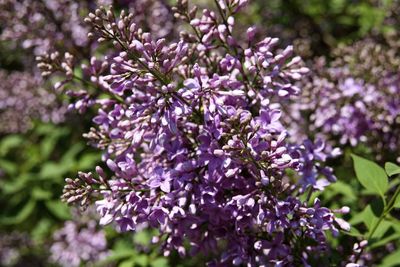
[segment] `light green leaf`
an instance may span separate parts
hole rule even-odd
[[[129,259],[124,261],[119,264],[118,263],[118,267],[134,267],[135,265],[135,258],[131,258]]]
[[[53,179],[61,177],[71,168],[71,164],[64,164],[52,162],[47,162],[45,163],[44,163],[40,171],[39,175],[41,179]]]
[[[86,154],[82,156],[78,162],[78,169],[81,170],[87,170],[91,169],[94,165],[100,161],[101,157],[98,153],[86,153]]]
[[[140,254],[136,256],[135,257],[135,263],[141,266],[148,266],[149,260],[149,259],[148,255],[144,254]]]
[[[383,246],[394,240],[398,240],[400,238],[400,234],[399,233],[395,233],[391,235],[390,235],[371,244],[369,244],[369,248],[372,249],[382,246]]]
[[[396,198],[396,199],[393,206],[395,208],[400,208],[400,193]]]
[[[56,217],[62,220],[67,220],[71,218],[70,213],[68,208],[67,205],[58,200],[48,200],[50,201],[46,201],[45,204],[48,210]]]
[[[133,248],[130,243],[128,243],[123,240],[118,240],[114,245],[112,250],[109,256],[105,259],[100,262],[99,265],[100,266],[106,265],[108,263],[113,263],[132,258],[137,255],[137,253]]]
[[[147,245],[151,243],[151,234],[147,231],[139,231],[141,232],[137,232],[134,236],[134,242],[141,245]]]
[[[354,162],[354,166],[357,178],[362,185],[367,189],[379,195],[383,198],[388,188],[388,178],[384,170],[380,166],[373,162],[353,154],[352,153],[352,157]]]
[[[398,174],[400,174],[400,166],[397,165],[393,163],[389,162],[387,162],[386,164],[385,162],[385,166],[386,174],[387,172],[388,176],[392,176]]]
[[[381,221],[381,222],[375,232],[373,236],[374,239],[380,239],[386,234],[389,229],[393,224],[391,222],[387,221]]]
[[[52,224],[51,220],[47,219],[48,218],[44,218],[37,223],[36,223],[32,231],[32,236],[35,241],[39,241],[41,242],[45,240],[51,233],[51,228]]]
[[[329,186],[329,187],[326,189],[330,191],[330,190],[334,191],[335,195],[340,194],[344,196],[346,197],[344,199],[349,202],[355,201],[357,199],[355,193],[354,195],[354,190],[350,185],[345,183],[341,181],[337,181]]]
[[[400,250],[398,250],[395,252],[390,254],[384,258],[382,262],[379,266],[382,267],[387,267],[398,266],[398,265],[400,261]]]
[[[9,161],[4,159],[0,159],[0,169],[1,169],[7,174],[11,176],[12,175],[16,174],[18,170],[18,165],[11,161]]]
[[[358,237],[362,237],[364,235],[358,231],[360,230],[357,230],[357,228],[353,227],[351,227],[349,231],[342,231],[342,233],[350,236]]]
[[[13,195],[20,191],[25,190],[30,187],[28,185],[34,174],[28,173],[24,173],[14,178],[16,179],[9,181],[7,181],[2,187],[2,192],[7,195]]]
[[[31,192],[32,198],[38,200],[46,200],[51,198],[52,197],[52,193],[41,188],[37,186],[33,188]]]
[[[168,264],[168,260],[165,258],[160,258],[162,257],[158,258],[152,261],[150,264],[152,267],[166,267],[170,266]]]
[[[357,225],[361,223],[363,223],[368,227],[366,228],[371,229],[376,222],[378,221],[378,217],[376,217],[371,207],[371,205],[368,205],[363,211],[355,215],[354,216],[349,222],[352,226]]]
[[[17,135],[10,135],[5,137],[1,140],[0,147],[0,155],[4,156],[5,155],[13,148],[17,147],[18,146],[23,142],[23,138],[21,136]]]

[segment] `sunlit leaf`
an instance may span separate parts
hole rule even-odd
[[[397,165],[393,163],[389,162],[388,161],[385,165],[385,170],[388,175],[388,176],[392,176],[398,174],[400,174],[400,166]]]
[[[389,255],[385,257],[382,262],[379,266],[382,267],[387,267],[398,266],[400,261],[400,250],[398,250],[393,253],[387,254]]]
[[[354,166],[357,178],[362,185],[367,189],[383,197],[388,189],[388,178],[384,170],[380,166],[373,162],[353,154],[352,157],[354,162]]]

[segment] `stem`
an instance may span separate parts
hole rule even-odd
[[[394,194],[389,201],[388,205],[386,207],[376,223],[368,235],[367,240],[369,240],[371,239],[378,228],[378,227],[383,220],[393,208],[393,205],[395,201],[400,193],[400,186],[398,186]],[[359,253],[358,254],[355,260],[355,263],[359,260],[365,248],[363,247]]]
[[[92,87],[92,88],[97,89],[99,88],[92,83],[79,77],[75,75],[73,75],[73,79],[75,79],[81,82],[82,83]],[[124,103],[124,101],[120,96],[113,94],[107,94],[111,97],[114,98],[121,103]],[[108,92],[106,91],[102,91],[106,93]]]
[[[388,205],[386,207],[376,223],[370,232],[367,239],[368,240],[372,238],[379,225],[386,216],[393,208],[394,203],[400,193],[400,186],[398,186],[394,194],[389,201]]]
[[[310,201],[313,191],[313,186],[310,186],[309,189],[306,200],[306,204],[307,203]]]

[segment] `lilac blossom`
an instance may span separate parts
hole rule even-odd
[[[285,113],[292,118],[284,123],[293,125],[293,120],[297,122],[291,130],[294,139],[303,139],[309,136],[326,140],[329,146],[355,146],[359,144],[367,144],[374,154],[381,160],[384,155],[389,155],[396,151],[400,145],[399,128],[400,103],[397,96],[400,91],[399,83],[400,75],[400,63],[395,55],[399,50],[396,46],[382,45],[369,41],[360,41],[352,46],[339,48],[335,53],[338,58],[328,65],[323,58],[315,61],[314,73],[305,80],[301,97],[293,100]]]
[[[83,264],[94,264],[100,260],[106,258],[108,254],[106,237],[103,231],[97,229],[97,221],[92,220],[83,224],[73,221],[69,221],[65,222],[64,227],[55,232],[53,237],[54,241],[50,249],[51,255],[51,259],[62,266],[80,266]]]
[[[30,240],[26,233],[17,232],[13,232],[9,233],[2,232],[0,235],[0,266],[13,266],[18,263],[20,258],[23,253],[23,250],[28,248],[30,249],[33,247],[32,240]]]
[[[80,111],[93,107],[98,113],[93,119],[94,127],[85,136],[91,144],[104,151],[103,158],[110,173],[97,166],[96,173],[80,173],[76,179],[67,178],[62,198],[69,203],[78,203],[85,208],[93,198],[103,225],[113,223],[119,231],[134,231],[146,226],[158,229],[164,255],[177,251],[181,256],[202,253],[217,253],[210,266],[259,265],[294,266],[329,252],[326,233],[337,235],[340,229],[348,230],[349,225],[335,216],[331,210],[322,206],[317,198],[312,205],[299,199],[297,193],[322,189],[322,184],[315,181],[322,175],[329,181],[335,181],[331,169],[324,167],[326,156],[322,142],[289,143],[288,131],[282,122],[280,103],[299,94],[301,89],[294,84],[309,70],[303,66],[300,58],[293,56],[292,46],[280,50],[277,38],[254,39],[254,28],[248,28],[246,41],[235,38],[235,15],[246,4],[245,0],[215,1],[217,12],[206,9],[197,17],[195,7],[189,7],[188,1],[179,1],[174,15],[187,23],[191,30],[181,32],[179,39],[168,41],[141,28],[134,20],[134,15],[123,12],[117,17],[112,10],[101,7],[84,19],[91,28],[89,36],[104,44],[113,43],[116,51],[106,57],[91,60],[86,70],[104,69],[90,72],[86,80],[99,91],[88,90],[84,82],[79,90],[69,93],[78,99],[72,105]],[[54,68],[64,68],[67,73],[74,73],[68,62],[69,56],[57,61],[45,58],[41,69],[45,71]],[[314,242],[300,251],[294,249],[309,241]],[[288,169],[295,173],[295,178],[287,175]],[[75,87],[67,82],[65,88]]]
[[[0,126],[0,133],[9,133],[24,132],[30,129],[34,120],[40,120],[45,122],[60,123],[65,119],[66,108],[64,104],[60,101],[55,93],[45,89],[40,86],[42,80],[27,72],[16,72],[8,73],[4,71],[0,71],[0,78],[2,82],[0,86],[0,119],[2,123]]]

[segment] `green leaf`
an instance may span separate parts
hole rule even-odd
[[[15,179],[6,182],[1,189],[2,189],[2,192],[6,195],[13,195],[22,190],[29,188],[29,185],[28,185],[30,181],[34,175],[30,173],[24,173],[16,177],[15,178]]]
[[[133,267],[135,266],[135,262],[136,262],[135,258],[131,258],[129,259],[124,261],[119,264],[118,263],[118,267]]]
[[[5,137],[1,140],[0,147],[0,155],[4,156],[5,155],[13,148],[14,148],[18,146],[23,142],[23,138],[21,136],[17,135],[10,135],[6,137]]]
[[[381,222],[375,232],[373,236],[373,239],[375,239],[379,240],[386,234],[389,229],[389,228],[394,224],[388,221],[381,221]]]
[[[135,257],[135,263],[139,265],[145,267],[143,266],[148,266],[149,260],[149,259],[148,255],[144,254],[140,254],[136,256]]]
[[[12,175],[16,174],[18,170],[18,165],[11,161],[9,161],[4,159],[0,159],[0,169],[1,169],[7,174],[11,176]]]
[[[47,208],[53,215],[59,219],[63,220],[67,220],[71,218],[70,213],[68,208],[67,205],[58,200],[48,200],[50,201],[46,201],[45,204]]]
[[[151,234],[147,231],[139,231],[141,232],[137,232],[134,236],[134,242],[141,245],[147,245],[151,243]]]
[[[352,157],[354,162],[354,166],[357,178],[362,185],[367,189],[383,197],[388,189],[388,178],[384,170],[380,166],[373,162],[353,154],[352,153]]]
[[[123,240],[118,240],[114,245],[112,250],[110,254],[106,259],[102,260],[99,264],[101,267],[103,263],[104,264],[116,262],[129,259],[137,255],[136,251],[134,249],[131,245],[131,244],[126,242]]]
[[[135,253],[131,251],[112,251],[111,255],[109,256],[105,259],[101,261],[96,265],[101,266],[109,266],[106,264],[114,263],[122,260],[128,258],[132,257],[133,253],[134,255]],[[112,264],[111,266],[113,266]]]
[[[398,265],[400,261],[400,250],[398,250],[395,252],[390,254],[384,258],[382,262],[379,266],[382,267],[387,267],[398,266]]]
[[[13,217],[5,217],[0,220],[1,223],[4,224],[19,224],[26,220],[32,213],[34,211],[36,204],[36,202],[32,201],[28,201],[25,206],[21,209],[17,215]]]
[[[340,194],[344,196],[345,197],[344,200],[350,202],[355,201],[357,198],[355,194],[354,195],[354,190],[350,185],[345,183],[341,181],[337,181],[329,186],[328,188],[327,186],[327,190],[331,190],[334,191],[335,195]]]
[[[33,199],[40,200],[47,200],[51,198],[52,197],[52,193],[41,188],[37,186],[32,189],[31,194],[33,198]]]
[[[400,174],[400,166],[397,165],[393,163],[389,162],[388,161],[385,165],[385,169],[387,174],[389,175],[387,176],[392,176],[398,174]]]
[[[98,163],[101,158],[101,156],[97,153],[88,153],[86,154],[85,154],[79,159],[78,164],[78,169],[81,170],[88,170]]]
[[[353,217],[349,222],[352,226],[357,225],[361,223],[363,223],[369,228],[367,229],[371,229],[376,222],[378,221],[378,217],[376,217],[371,207],[371,205],[368,205],[363,211],[359,213],[354,215]]]
[[[70,168],[71,170],[71,164],[64,164],[52,162],[48,162],[44,163],[40,171],[39,175],[41,179],[54,179],[62,177],[65,173],[67,173]]]
[[[384,203],[382,199],[381,198],[377,198],[371,201],[370,202],[371,209],[376,217],[380,217],[383,213],[384,209]]]
[[[152,267],[167,267],[169,266],[168,261],[166,258],[160,258],[162,257],[158,258],[152,261],[150,264]]]
[[[351,226],[350,231],[342,231],[342,233],[350,236],[358,237],[362,237],[364,235],[358,231],[360,230],[356,230],[358,229],[354,227],[352,227]]]
[[[40,155],[42,159],[46,159],[49,158],[49,157],[56,147],[57,143],[61,138],[67,134],[68,134],[68,130],[65,128],[53,128],[51,132],[40,142],[40,149],[41,155]]]
[[[394,208],[400,208],[400,193],[396,198],[396,199],[393,205]]]
[[[378,241],[371,244],[369,244],[369,248],[372,249],[382,246],[383,246],[394,240],[398,240],[400,238],[400,234],[399,233],[395,233],[393,234],[388,236]]]
[[[33,238],[33,240],[38,241],[44,241],[51,233],[51,229],[52,223],[49,219],[45,218],[44,218],[38,222],[34,227],[31,234]]]

